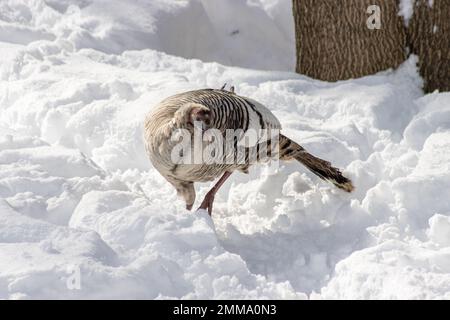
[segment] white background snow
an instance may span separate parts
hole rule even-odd
[[[450,298],[450,93],[423,94],[414,56],[399,68],[354,80],[331,83],[314,80],[294,73],[295,48],[290,0],[231,1],[211,0],[174,1],[38,0],[0,0],[0,298],[182,298],[367,299]],[[357,188],[348,195],[319,180],[298,163],[284,163],[275,174],[263,166],[253,167],[249,175],[234,173],[218,195],[212,220],[203,212],[187,212],[171,186],[154,170],[146,157],[142,139],[142,124],[145,114],[162,99],[177,92],[206,87],[219,88],[225,81],[236,86],[237,93],[258,100],[270,108],[281,121],[285,134],[301,143],[306,149],[344,169]],[[72,290],[66,283],[79,270],[81,288]],[[211,184],[199,184],[196,207]]]

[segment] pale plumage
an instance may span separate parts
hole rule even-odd
[[[185,199],[187,208],[191,208],[195,200],[194,182],[212,180],[223,175],[217,184],[206,196],[200,207],[206,209],[211,213],[214,196],[218,189],[229,175],[235,170],[246,172],[250,164],[249,156],[246,152],[244,163],[217,163],[210,164],[204,163],[190,164],[174,163],[171,157],[173,148],[178,142],[171,139],[175,130],[184,129],[193,134],[193,125],[196,120],[202,123],[204,129],[218,129],[224,137],[226,129],[240,130],[244,132],[257,131],[261,129],[272,130],[281,130],[281,124],[271,111],[261,104],[251,99],[240,96],[231,91],[210,89],[202,89],[183,93],[172,96],[164,100],[154,107],[145,120],[145,136],[146,148],[150,159],[155,168],[175,187],[179,195]],[[308,153],[299,145],[283,135],[279,135],[277,155],[281,160],[297,159],[321,178],[330,181],[338,187],[349,192],[353,189],[352,182],[340,174],[339,170],[331,166],[329,162],[315,157]],[[256,151],[258,161],[262,150],[258,141]],[[235,140],[230,149],[237,148],[237,141]],[[268,139],[268,146],[275,142]]]

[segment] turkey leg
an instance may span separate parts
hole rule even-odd
[[[208,214],[211,216],[212,212],[212,208],[214,200],[215,195],[219,189],[227,179],[232,173],[233,172],[226,171],[213,187],[209,190],[201,204],[199,208],[200,209],[208,210]]]

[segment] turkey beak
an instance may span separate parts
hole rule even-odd
[[[205,131],[209,129],[210,127],[211,122],[209,114],[207,115],[206,115],[203,121],[203,128]]]

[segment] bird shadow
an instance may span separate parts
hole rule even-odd
[[[256,184],[249,185],[239,176],[237,184],[229,185],[222,195],[228,194],[228,202],[218,203],[217,212],[212,215],[216,225],[216,232],[220,243],[225,250],[239,255],[246,263],[250,272],[262,275],[276,282],[288,281],[295,290],[309,294],[320,291],[332,277],[337,263],[355,251],[365,247],[371,239],[366,229],[373,223],[373,218],[361,207],[352,203],[355,195],[345,193],[325,184],[319,180],[311,180],[304,174],[295,174],[296,179],[290,179],[295,184],[293,197],[283,191],[290,176],[299,169],[297,164],[289,164],[281,169],[277,174],[266,177],[259,177]],[[261,173],[255,171],[255,176]]]
[[[280,282],[288,281],[296,291],[308,294],[320,292],[320,289],[326,285],[333,275],[335,267],[338,262],[364,246],[366,233],[364,228],[356,232],[350,232],[341,226],[330,226],[321,230],[310,230],[295,234],[266,230],[251,234],[245,234],[241,232],[232,224],[227,224],[225,230],[217,230],[219,242],[226,251],[239,255],[245,261],[250,272],[264,276],[269,280]]]

